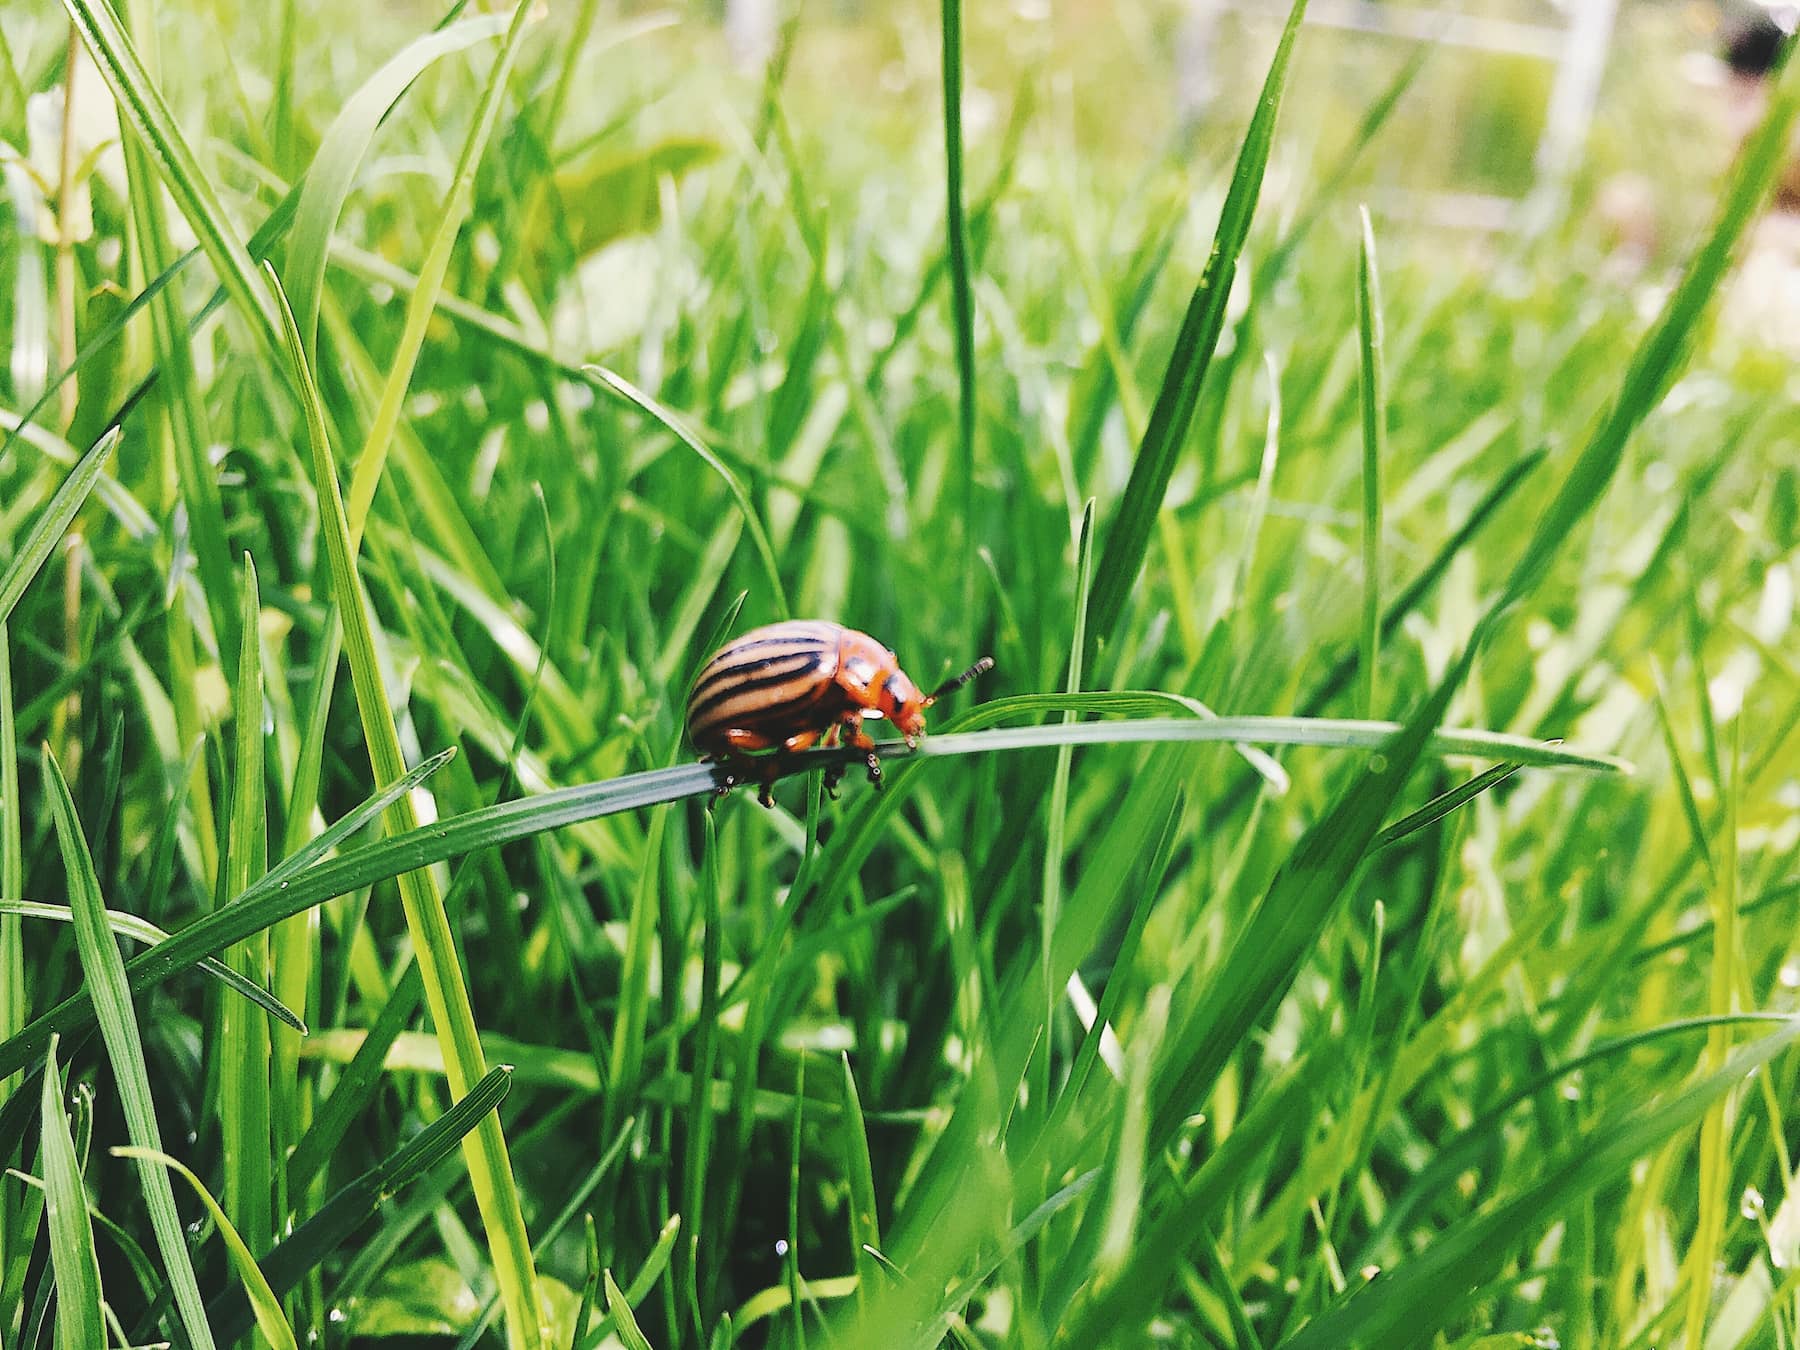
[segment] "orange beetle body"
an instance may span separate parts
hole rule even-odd
[[[704,666],[689,697],[686,720],[689,737],[706,758],[728,764],[722,792],[746,779],[744,761],[757,752],[771,752],[760,762],[761,801],[771,805],[770,787],[787,757],[813,746],[843,744],[864,751],[871,781],[880,785],[881,770],[874,742],[863,729],[864,717],[879,717],[891,722],[911,746],[925,730],[925,711],[937,698],[993,665],[985,659],[960,678],[926,696],[900,667],[895,653],[867,634],[830,622],[795,620],[755,628],[726,644]],[[845,766],[838,764],[827,771],[827,787],[834,787]]]

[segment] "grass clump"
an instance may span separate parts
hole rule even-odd
[[[1792,72],[1652,300],[1571,267],[1595,245],[1577,211],[1530,240],[1463,238],[1356,201],[1404,169],[1395,126],[1430,58],[1347,100],[1291,72],[1333,54],[1327,29],[1245,30],[1256,76],[1228,94],[1239,130],[1124,136],[1146,92],[1118,85],[1110,120],[1058,105],[1058,71],[1086,80],[1124,58],[1083,23],[961,8],[847,22],[800,16],[756,78],[730,74],[704,22],[611,11],[391,14],[344,5],[195,13],[74,0],[11,24],[0,58],[0,134],[11,147],[0,417],[0,1344],[895,1345],[1784,1345],[1797,1338],[1790,1208],[1795,875],[1793,581],[1799,516],[1790,376],[1716,315],[1800,107]],[[991,650],[999,668],[913,752],[889,746],[885,793],[790,775],[774,812],[724,799],[681,737],[686,681],[726,635],[787,615],[835,618],[888,642],[923,688]],[[29,160],[28,121],[75,69],[78,114],[119,116],[63,173]]]

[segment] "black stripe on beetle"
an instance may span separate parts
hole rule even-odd
[[[694,721],[706,717],[719,707],[738,696],[776,688],[799,679],[805,680],[805,689],[816,691],[822,682],[809,678],[818,668],[819,662],[807,661],[780,671],[759,675],[753,678],[715,681],[697,690],[689,706],[689,720]]]

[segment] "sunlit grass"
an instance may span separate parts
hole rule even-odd
[[[64,208],[54,169],[9,172],[0,397],[0,1218],[0,1345],[225,1344],[601,1346],[1526,1345],[1792,1345],[1800,1335],[1791,1196],[1800,665],[1791,656],[1800,495],[1793,375],[1717,315],[1800,102],[1799,71],[1732,172],[1681,163],[1666,220],[1710,220],[1635,283],[1608,279],[1579,210],[1533,241],[1451,235],[1392,207],[1419,116],[1480,101],[1425,59],[1319,77],[1363,46],[1279,15],[1229,28],[1221,51],[1246,57],[1206,126],[1179,135],[1159,80],[1123,74],[1154,28],[955,4],[785,26],[766,74],[732,73],[707,23],[600,7],[437,16],[351,5],[195,12],[74,0],[11,23],[0,51],[0,139],[27,147],[25,96],[60,85],[71,29],[96,62],[81,97],[121,110],[126,152],[84,157],[93,232],[24,231]],[[679,724],[688,679],[726,635],[789,614],[830,617],[878,635],[923,686],[992,653],[997,671],[941,707],[917,752],[890,745],[882,794],[853,772],[835,801],[805,758],[765,812],[695,761]]]

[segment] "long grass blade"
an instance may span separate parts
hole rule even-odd
[[[334,1192],[265,1256],[260,1268],[276,1298],[285,1296],[404,1188],[450,1156],[481,1120],[494,1111],[509,1089],[513,1077],[509,1065],[492,1069],[470,1092],[392,1155]],[[231,1342],[248,1330],[254,1312],[242,1289],[217,1296],[208,1306],[208,1315],[221,1338]]]
[[[669,408],[619,375],[602,367],[590,365],[582,368],[584,373],[598,385],[643,411],[673,434],[721,478],[735,501],[763,568],[771,601],[778,616],[784,618],[790,613],[787,597],[766,528],[737,475]]]
[[[500,104],[533,6],[522,0],[514,9],[501,49],[485,81],[469,133],[460,152],[451,185],[419,274],[419,282],[410,295],[398,348],[390,359],[385,381],[360,451],[355,460],[346,504],[351,559],[357,556],[368,513],[384,471],[395,432],[458,235],[471,207],[475,175],[499,114]],[[319,255],[313,264],[322,274],[325,240],[318,245]]]
[[[972,614],[976,555],[974,508],[976,469],[977,388],[974,343],[974,309],[970,255],[963,186],[963,29],[961,0],[942,0],[940,13],[946,198],[946,257],[951,287],[951,303],[958,386],[959,473],[961,500],[964,614]]]
[[[1123,621],[1126,602],[1138,576],[1158,514],[1183,449],[1205,378],[1224,326],[1228,299],[1262,185],[1294,45],[1306,8],[1306,0],[1294,0],[1234,168],[1209,259],[1186,312],[1124,494],[1113,519],[1095,574],[1087,655],[1090,666],[1100,643],[1111,639]]]
[[[161,1151],[162,1145],[138,1024],[123,960],[105,918],[105,908],[90,852],[67,784],[49,747],[43,750],[45,788],[66,872],[83,975],[105,1043],[131,1142],[138,1147]],[[198,1350],[212,1350],[213,1345],[167,1172],[153,1165],[140,1162],[138,1173],[156,1239],[183,1329]]]
[[[6,621],[23,592],[45,563],[95,486],[120,436],[116,428],[104,434],[81,459],[39,515],[15,554],[0,574],[0,624]]]
[[[0,619],[0,906],[21,903],[24,889],[24,853],[19,785],[18,746],[13,690],[11,649],[7,624]],[[18,914],[0,912],[0,1044],[13,1036],[25,1025],[28,1015],[24,977],[23,929]],[[0,1192],[0,1288],[6,1279],[10,1208],[7,1196]],[[11,1074],[0,1074],[0,1108],[20,1085]]]
[[[298,1350],[297,1339],[281,1308],[278,1297],[263,1274],[244,1239],[233,1225],[222,1207],[200,1179],[184,1163],[160,1151],[138,1147],[127,1146],[113,1149],[113,1155],[165,1168],[178,1174],[190,1185],[202,1203],[225,1245],[235,1272],[254,1312],[257,1327],[274,1350]]]
[[[279,322],[265,290],[258,284],[253,256],[229,220],[218,197],[124,29],[104,0],[64,0],[65,7],[113,94],[120,110],[150,150],[157,170],[212,264],[226,292],[274,353],[280,351]]]
[[[271,1035],[267,1020],[252,1006],[233,1001],[222,1010],[219,1045],[223,1098],[220,1103],[225,1202],[232,1224],[254,1251],[264,1251],[272,1244],[276,1228],[274,1178],[270,1159],[276,1155],[270,1079]],[[231,813],[224,870],[228,894],[244,894],[267,870],[267,810],[264,792],[264,694],[260,648],[260,592],[253,562],[246,554],[242,570],[239,664],[234,693],[235,755]],[[270,934],[265,930],[226,952],[226,959],[249,983],[260,984],[272,976]]]
[[[87,1194],[75,1145],[61,1102],[62,1083],[56,1060],[56,1040],[51,1039],[41,1093],[42,1130],[41,1139],[50,1256],[57,1294],[57,1350],[86,1350],[106,1344],[99,1268],[88,1212]]]
[[[375,648],[371,616],[353,560],[351,538],[317,389],[279,285],[271,271],[268,275],[279,308],[287,357],[302,394],[314,481],[324,517],[322,527],[330,563],[333,596],[342,619],[346,649],[372,769],[378,784],[402,779],[406,771]],[[444,1050],[452,1091],[464,1096],[486,1071],[453,933],[435,879],[423,868],[399,873],[402,904],[424,980],[427,1001]],[[534,1262],[499,1121],[486,1117],[464,1150],[506,1311],[510,1345],[535,1350],[542,1338]],[[395,834],[418,830],[418,820],[408,798],[398,797],[385,816]]]
[[[1359,710],[1364,717],[1376,716],[1376,678],[1380,636],[1381,594],[1380,545],[1383,519],[1381,482],[1382,466],[1386,458],[1387,413],[1383,359],[1385,343],[1379,274],[1372,223],[1366,206],[1362,208],[1357,297],[1363,446],[1362,517],[1363,604],[1360,637],[1360,689]]]
[[[1194,1011],[1169,1033],[1170,1044],[1154,1081],[1148,1140],[1153,1152],[1168,1147],[1186,1117],[1203,1108],[1229,1056],[1288,989],[1337,906],[1468,669],[1476,648],[1471,644],[1419,712],[1339,794],[1330,811],[1310,829],[1286,860],[1217,971],[1209,972]],[[1140,1239],[1132,1258],[1086,1306],[1060,1343],[1071,1346],[1093,1344],[1166,1285],[1182,1248],[1166,1216]],[[1198,1214],[1185,1208],[1178,1211],[1189,1232]]]
[[[1685,362],[1706,309],[1730,267],[1742,237],[1779,175],[1800,113],[1800,62],[1790,61],[1773,88],[1765,117],[1741,148],[1709,235],[1689,262],[1655,322],[1637,348],[1617,394],[1548,507],[1539,514],[1537,526],[1494,607],[1499,611],[1521,599],[1540,582],[1577,523],[1590,512],[1616,471],[1630,437],[1667,394]]]
[[[216,959],[209,957],[197,963],[199,969],[257,1007],[281,1020],[286,1025],[303,1035],[308,1028],[299,1015],[259,985]],[[114,934],[151,946],[169,940],[169,933],[134,914],[108,909],[105,919]],[[71,907],[23,900],[0,900],[0,915],[10,919],[30,918],[72,924],[75,916]]]
[[[487,14],[464,19],[417,38],[390,58],[347,99],[320,141],[319,148],[301,184],[282,275],[284,284],[309,356],[315,355],[317,319],[332,233],[381,122],[415,80],[441,58],[502,34],[510,21],[505,14]]]
[[[717,791],[720,776],[716,765],[688,764],[548,792],[471,811],[346,852],[290,877],[270,877],[226,908],[199,921],[132,961],[133,988],[146,989],[246,936],[323,901],[436,862],[617,813]],[[1399,724],[1272,718],[1222,718],[1213,722],[1165,719],[1083,723],[937,736],[909,752],[902,743],[883,743],[881,757],[947,758],[995,751],[1135,743],[1238,742],[1378,749],[1396,733]],[[1459,730],[1438,733],[1427,740],[1427,752],[1502,759],[1535,766],[1625,772],[1630,766],[1615,758],[1501,733]],[[71,995],[0,1047],[0,1077],[20,1069],[39,1052],[52,1025],[70,1029],[86,1020],[86,995]],[[818,767],[842,758],[841,751],[815,751],[798,758],[799,768]]]

